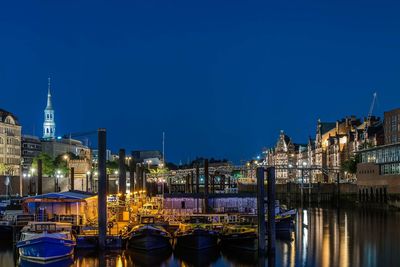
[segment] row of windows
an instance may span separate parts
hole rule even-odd
[[[23,148],[36,149],[41,149],[41,145],[33,144],[28,144],[24,143],[23,146]]]
[[[0,127],[0,134],[3,134],[16,135],[20,132],[19,131],[15,129],[6,127]]]
[[[366,162],[373,163],[380,163],[395,162],[400,161],[400,147],[398,146],[392,146],[394,147],[390,147],[372,151],[365,152],[361,153],[361,161],[364,163],[368,163]]]
[[[393,164],[385,164],[381,165],[381,174],[386,175],[400,174],[400,163],[395,163]]]
[[[0,163],[10,164],[19,165],[20,163],[20,159],[16,158],[6,158],[6,160],[4,163],[4,158],[0,158]]]
[[[20,155],[20,149],[16,149],[11,147],[7,147],[7,154],[12,155]]]
[[[47,119],[53,119],[53,114],[51,114],[47,113],[46,116]]]
[[[20,146],[18,145],[20,145],[20,141],[18,139],[12,138],[7,138],[7,144],[12,145]],[[0,144],[4,144],[4,140],[1,136],[0,139]]]

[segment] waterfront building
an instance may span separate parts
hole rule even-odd
[[[149,166],[157,166],[162,163],[162,161],[163,157],[161,152],[157,150],[142,150],[140,151],[132,151],[132,157],[135,161],[137,163],[143,163]]]
[[[21,126],[18,122],[17,117],[13,114],[3,109],[0,109],[0,171],[0,175],[6,175],[17,176],[20,174],[21,154]]]
[[[290,181],[294,181],[296,176],[296,169],[292,167],[296,166],[297,160],[297,156],[296,152],[298,149],[299,145],[293,143],[290,137],[285,134],[282,129],[276,144],[274,148],[266,151],[265,161],[272,165],[276,167],[276,183],[282,183]]]
[[[360,162],[357,166],[357,185],[359,186],[360,194],[371,200],[386,196],[386,194],[399,195],[400,193],[400,142],[389,144],[362,150],[358,152],[360,156]],[[389,196],[389,201],[399,202],[400,198],[392,196],[392,200]]]
[[[98,161],[98,151],[97,149],[93,149],[92,152],[92,159],[93,163],[97,163]],[[106,161],[111,161],[112,155],[112,154],[111,150],[107,149],[106,152]]]
[[[42,151],[42,147],[40,139],[36,136],[28,135],[22,135],[21,142],[21,147],[22,165],[22,169],[23,173],[27,173],[29,170],[33,162],[33,159],[38,156],[41,152]]]
[[[62,138],[60,139],[42,139],[41,142],[42,148],[42,152],[47,154],[54,158],[60,155],[68,153],[72,153],[81,158],[91,159],[91,153],[90,148],[84,145],[81,141],[73,139],[67,139]]]
[[[318,119],[315,139],[309,138],[308,144],[299,144],[293,143],[289,137],[282,131],[275,148],[266,150],[264,163],[268,165],[277,167],[276,174],[277,182],[281,182],[294,181],[298,182],[304,178],[306,172],[306,179],[311,179],[311,182],[334,182],[337,178],[337,172],[343,178],[353,178],[342,170],[343,163],[349,160],[354,156],[356,152],[367,147],[375,147],[383,144],[383,124],[380,118],[372,116],[362,122],[354,116],[350,116],[335,122],[322,122]]]
[[[400,142],[400,108],[395,109],[390,111],[384,112],[384,140],[385,144],[392,144]]]
[[[43,135],[43,139],[55,139],[56,127],[55,119],[54,114],[54,109],[52,104],[51,91],[51,85],[50,78],[48,78],[48,86],[47,103],[46,107],[44,111]]]

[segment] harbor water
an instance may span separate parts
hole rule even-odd
[[[108,251],[101,253],[94,251],[76,250],[73,258],[43,265],[20,260],[15,250],[11,245],[4,244],[0,239],[0,267],[25,266],[89,267],[96,266],[118,267],[133,266],[213,266],[217,267],[230,266],[317,266],[339,266],[343,267],[350,266],[400,266],[400,212],[396,211],[377,210],[364,208],[343,209],[321,208],[299,209],[295,231],[290,235],[277,236],[277,249],[275,258],[269,258],[261,259],[254,253],[242,251],[229,251],[214,249],[200,252],[182,251],[159,251],[151,253],[147,253],[136,251]]]

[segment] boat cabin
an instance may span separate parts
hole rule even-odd
[[[140,223],[143,224],[153,224],[155,223],[155,219],[154,216],[141,216],[140,219]]]
[[[143,205],[142,208],[139,209],[139,213],[146,214],[155,214],[159,213],[159,206],[156,204],[151,203],[147,203]]]

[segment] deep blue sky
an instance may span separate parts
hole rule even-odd
[[[378,94],[377,114],[400,106],[400,7],[399,1],[215,1],[92,1],[3,1],[0,6],[0,107],[12,111],[19,117],[24,133],[42,134],[42,118],[46,100],[47,78],[51,74],[58,133],[87,131],[105,126],[108,130],[108,144],[111,149],[161,149],[162,130],[166,132],[166,152],[168,160],[177,162],[198,156],[226,157],[237,162],[257,155],[263,146],[273,146],[282,128],[297,142],[305,142],[309,134],[315,136],[316,120],[332,121],[351,114],[366,117],[375,87]]]

